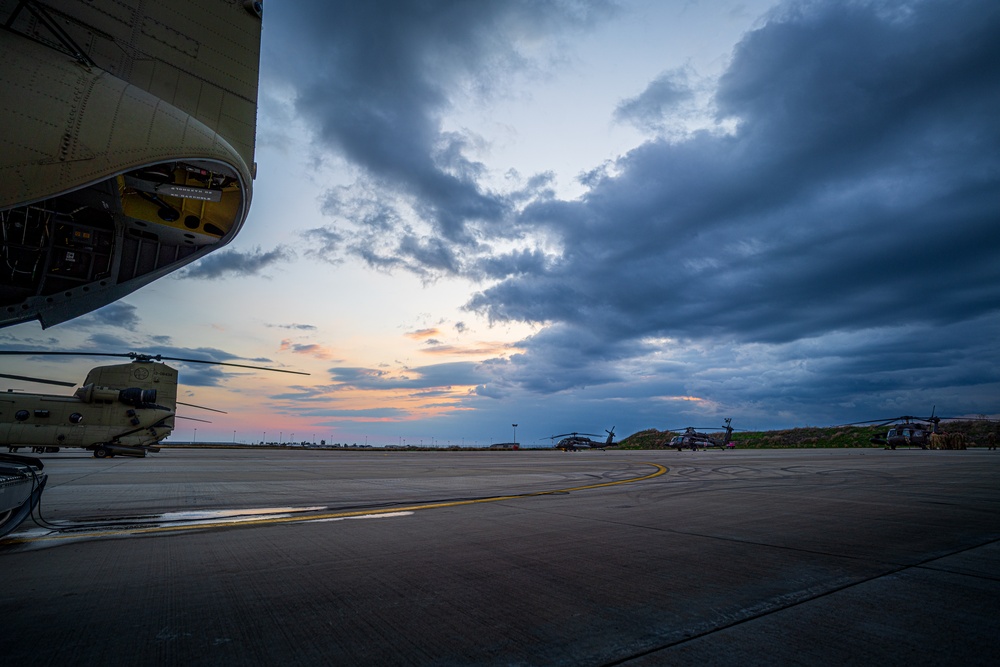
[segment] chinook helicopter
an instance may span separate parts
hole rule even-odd
[[[686,448],[696,451],[700,448],[716,447],[724,451],[735,447],[735,442],[731,439],[734,430],[731,426],[731,418],[726,418],[724,428],[726,433],[722,439],[717,439],[707,434],[695,430],[701,428],[707,430],[713,427],[685,427],[684,432],[672,438],[667,447],[674,448],[679,452]],[[682,429],[668,429],[668,431],[676,432]]]
[[[617,446],[614,442],[614,427],[610,430],[604,429],[608,436],[604,442],[591,440],[588,436],[599,437],[604,437],[597,434],[581,433],[575,432],[550,436],[550,441],[559,438],[564,438],[554,447],[563,451],[575,451],[581,449],[602,449]]]
[[[177,371],[161,361],[166,360],[307,375],[303,372],[234,363],[134,353],[104,353],[0,351],[0,355],[51,355],[128,357],[132,362],[93,368],[82,385],[70,396],[7,392],[0,394],[0,444],[15,452],[20,447],[31,446],[37,451],[57,451],[62,447],[78,447],[92,451],[96,459],[121,455],[143,457],[149,452],[160,451],[157,445],[173,431],[177,405],[213,410],[177,401]],[[75,386],[74,383],[0,373],[0,377],[63,386]]]
[[[0,327],[37,319],[44,329],[100,308],[228,244],[238,234],[248,215],[256,166],[254,162],[262,4],[247,0],[175,0],[171,2],[0,0],[0,99],[0,196]]]

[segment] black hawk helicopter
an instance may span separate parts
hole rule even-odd
[[[668,448],[675,448],[679,452],[686,448],[696,451],[700,448],[716,447],[724,451],[735,447],[735,442],[731,439],[734,430],[731,426],[731,418],[726,418],[724,427],[725,433],[724,438],[718,439],[706,433],[700,432],[696,429],[708,430],[713,427],[685,427],[680,435],[674,436],[668,443]],[[678,432],[682,429],[667,429],[671,432]]]
[[[888,449],[894,450],[901,446],[912,446],[927,450],[933,435],[940,434],[939,425],[941,421],[953,420],[965,418],[935,416],[936,406],[932,410],[931,416],[924,418],[908,415],[888,418],[869,420],[842,425],[845,426],[862,426],[867,425],[884,426],[892,424],[885,437],[871,437],[870,442],[876,445],[881,445]],[[991,420],[970,419],[970,421],[993,421]]]
[[[614,442],[614,431],[615,427],[609,430],[605,429],[607,437],[604,442],[591,440],[589,436],[598,437],[604,437],[599,434],[583,433],[575,432],[550,436],[549,440],[554,440],[557,438],[563,438],[554,447],[563,451],[575,451],[581,449],[603,449],[617,446]]]
[[[177,405],[220,411],[177,401],[178,371],[162,362],[166,360],[307,375],[303,372],[226,362],[134,353],[0,351],[0,355],[39,355],[122,357],[132,359],[129,363],[95,367],[89,372],[85,381],[71,396],[15,392],[10,390],[0,395],[0,445],[15,453],[20,447],[32,447],[35,452],[58,452],[63,446],[89,449],[97,459],[119,455],[145,457],[148,452],[159,452],[158,444],[173,431]],[[38,503],[46,480],[42,462],[36,458],[0,453],[0,536],[7,534],[23,521]],[[75,383],[0,373],[2,378],[73,387]]]

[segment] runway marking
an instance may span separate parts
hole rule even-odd
[[[658,477],[668,472],[668,468],[659,464],[648,462],[635,462],[639,465],[647,465],[656,468],[654,472],[638,477],[578,486],[520,494],[410,505],[379,509],[369,509],[296,516],[286,514],[266,517],[256,517],[242,516],[234,520],[211,521],[202,520],[178,525],[137,526],[133,524],[126,528],[64,534],[51,534],[27,537],[7,537],[0,544],[36,544],[50,542],[150,534],[171,533],[214,528],[239,527],[329,521],[350,518],[373,518],[395,516],[405,516],[417,511],[505,501],[548,495],[553,495],[640,482]]]

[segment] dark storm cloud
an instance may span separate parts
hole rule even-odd
[[[330,244],[331,251],[356,253],[374,266],[426,274],[448,272],[495,281],[466,304],[494,321],[524,321],[546,327],[520,345],[526,353],[480,366],[477,396],[511,396],[521,389],[555,394],[574,387],[638,388],[671,401],[700,396],[773,419],[777,401],[788,410],[838,411],[932,401],[935,392],[988,409],[1000,385],[989,369],[1000,363],[1000,354],[983,334],[1000,329],[1000,8],[996,3],[921,0],[886,2],[786,2],[739,42],[711,100],[719,130],[652,138],[612,163],[595,168],[581,179],[588,191],[574,202],[555,199],[544,177],[518,193],[497,194],[480,185],[482,166],[463,157],[466,137],[445,134],[439,122],[453,91],[471,81],[490,90],[496,66],[519,66],[515,39],[536,10],[546,19],[532,24],[537,33],[554,32],[567,5],[522,3],[397,3],[388,15],[369,3],[328,4],[300,15],[315,23],[299,27],[295,37],[314,45],[313,62],[285,71],[299,91],[298,110],[314,121],[319,137],[371,177],[363,197],[331,190],[326,210],[361,227]],[[617,108],[616,117],[656,131],[692,99],[693,87],[678,70],[670,70]],[[429,236],[410,229],[400,210],[400,196],[434,230]],[[492,240],[524,239],[529,248],[495,253]],[[381,381],[358,368],[360,384]],[[546,253],[531,249],[532,239],[545,239]]]
[[[136,306],[123,302],[115,302],[86,315],[72,320],[73,326],[77,328],[90,328],[107,326],[124,328],[132,331],[137,328],[140,321]]]
[[[560,321],[608,330],[627,336],[728,336],[747,341],[782,342],[842,329],[964,321],[994,311],[1000,303],[1000,185],[1000,128],[995,111],[1000,104],[1000,8],[950,3],[916,3],[910,12],[880,13],[866,3],[795,5],[747,36],[737,48],[716,96],[720,116],[739,123],[733,135],[699,133],[682,142],[651,141],[618,160],[617,175],[601,178],[579,202],[543,201],[527,208],[523,218],[563,239],[564,255],[530,275],[510,277],[473,298],[469,305],[499,320]]]
[[[130,331],[138,328],[141,321],[138,309],[134,306],[123,301],[118,301],[82,316],[73,319],[59,326],[62,331],[71,330],[78,330],[111,329],[118,328]],[[54,337],[51,344],[54,344]]]
[[[587,387],[621,381],[623,374],[621,364],[636,357],[648,354],[651,350],[649,345],[627,339],[617,340],[598,330],[556,324],[548,327],[517,345],[528,350],[524,353],[511,355],[510,361],[494,360],[484,367],[503,380],[534,392],[551,393],[577,387]]]
[[[377,214],[368,218],[357,233],[366,239],[379,230],[370,224],[393,217],[402,199],[434,230],[434,239],[427,240],[405,235],[399,251],[414,260],[403,267],[419,270],[422,261],[434,270],[457,271],[447,244],[473,248],[478,244],[476,227],[495,225],[509,218],[513,201],[478,184],[485,166],[466,157],[468,143],[477,139],[444,129],[440,120],[460,88],[481,98],[493,94],[494,84],[530,63],[518,46],[519,40],[547,37],[560,30],[587,25],[612,11],[606,0],[540,2],[502,0],[418,2],[296,2],[294,11],[279,4],[269,12],[269,24],[279,31],[276,41],[296,48],[280,49],[263,60],[264,76],[295,86],[295,109],[312,123],[320,142],[350,160],[380,194]],[[337,216],[359,207],[353,191],[334,188],[327,194],[326,211]],[[383,266],[394,255],[369,248],[366,260]],[[356,251],[369,245],[363,243],[346,248]]]
[[[620,122],[630,122],[642,129],[653,132],[662,129],[665,121],[681,104],[692,99],[693,93],[688,80],[689,76],[685,69],[668,71],[652,81],[640,95],[622,102],[615,108],[614,119]]]
[[[283,246],[279,246],[268,252],[262,251],[259,247],[249,252],[242,252],[234,249],[220,251],[206,256],[190,266],[181,270],[178,274],[178,278],[209,279],[216,279],[236,276],[243,277],[261,275],[264,270],[283,263],[289,262],[295,258],[295,252]]]
[[[1000,89],[1000,8],[976,3],[791,3],[740,42],[715,97],[719,117],[737,123],[732,134],[698,133],[683,141],[652,140],[619,159],[613,176],[599,170],[578,202],[542,201],[528,207],[522,218],[563,241],[563,254],[528,275],[513,275],[476,295],[468,305],[496,319],[562,323],[559,336],[535,336],[520,345],[527,353],[511,359],[504,377],[541,392],[575,386],[637,382],[626,354],[617,366],[572,344],[592,337],[615,342],[658,340],[670,361],[661,366],[640,347],[635,358],[657,372],[640,383],[649,394],[706,396],[764,419],[781,404],[790,416],[808,414],[835,420],[857,410],[885,410],[890,415],[949,404],[945,410],[994,412],[1000,381],[992,370],[1000,360],[994,338],[1000,323]],[[573,363],[572,351],[597,364]]]

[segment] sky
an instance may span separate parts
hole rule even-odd
[[[229,413],[181,412],[213,423],[179,421],[172,441],[304,440],[367,444],[482,445],[514,439],[527,446],[550,445],[550,436],[575,431],[624,437],[639,430],[732,425],[753,430],[831,425],[905,415],[1000,415],[1000,4],[980,1],[524,0],[349,2],[271,0],[264,15],[254,201],[244,229],[232,245],[99,311],[43,331],[36,322],[0,330],[0,349],[137,351],[275,366],[309,372],[309,377],[180,364],[183,400]],[[81,382],[94,359],[4,360],[11,371]],[[41,392],[41,387],[5,380],[0,386]]]

